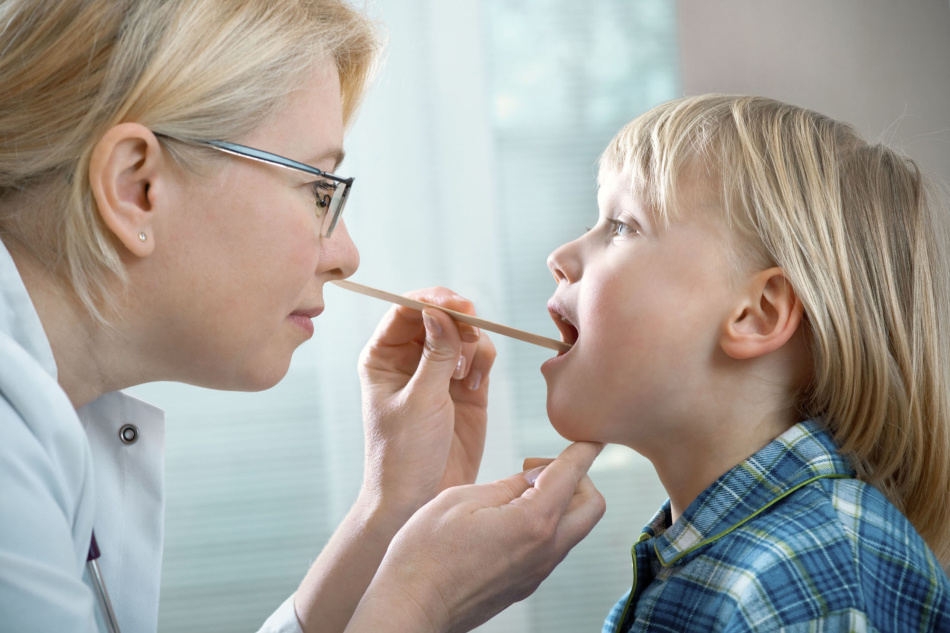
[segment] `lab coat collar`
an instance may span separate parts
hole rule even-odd
[[[25,350],[53,379],[57,381],[57,369],[53,353],[41,322],[17,268],[5,244],[0,239],[0,333],[6,334]]]

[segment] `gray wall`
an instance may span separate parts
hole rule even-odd
[[[923,168],[950,182],[950,3],[944,0],[732,0],[678,0],[683,91],[687,96],[709,92],[758,94],[804,106],[854,124],[870,140],[886,140],[920,162]]]

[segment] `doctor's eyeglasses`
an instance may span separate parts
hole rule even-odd
[[[265,151],[229,142],[213,140],[207,141],[178,138],[156,133],[156,136],[207,146],[225,153],[301,172],[318,177],[311,185],[316,198],[317,216],[321,221],[321,236],[329,238],[336,226],[345,206],[354,178],[342,178],[302,163]]]

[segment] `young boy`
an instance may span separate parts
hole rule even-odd
[[[946,232],[946,218],[935,213],[916,168],[885,148],[868,146],[847,126],[814,113],[766,99],[710,95],[666,103],[624,127],[601,157],[598,224],[582,237],[555,250],[548,263],[559,285],[548,307],[571,350],[544,363],[550,421],[565,438],[625,444],[651,459],[670,497],[633,546],[633,587],[609,615],[603,631],[818,631],[950,631],[950,584],[931,548],[950,562],[950,446],[945,339],[950,314],[942,281],[950,277],[940,236]]]

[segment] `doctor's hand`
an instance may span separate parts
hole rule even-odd
[[[464,486],[446,490],[412,517],[393,540],[376,575],[350,621],[347,631],[425,631],[430,632],[469,631],[510,605],[529,596],[565,556],[593,528],[605,511],[604,501],[586,473],[603,445],[588,443],[574,443],[540,473],[529,471],[491,484]],[[529,480],[529,473],[538,477],[533,486]]]
[[[495,349],[488,337],[472,326],[458,323],[441,310],[429,309],[422,312],[395,305],[384,317],[359,359],[366,441],[366,463],[362,496],[371,496],[370,504],[392,510],[406,518],[446,488],[475,482],[485,442],[489,374],[496,355]],[[412,298],[469,314],[476,314],[472,303],[444,288],[432,288],[407,294]]]

